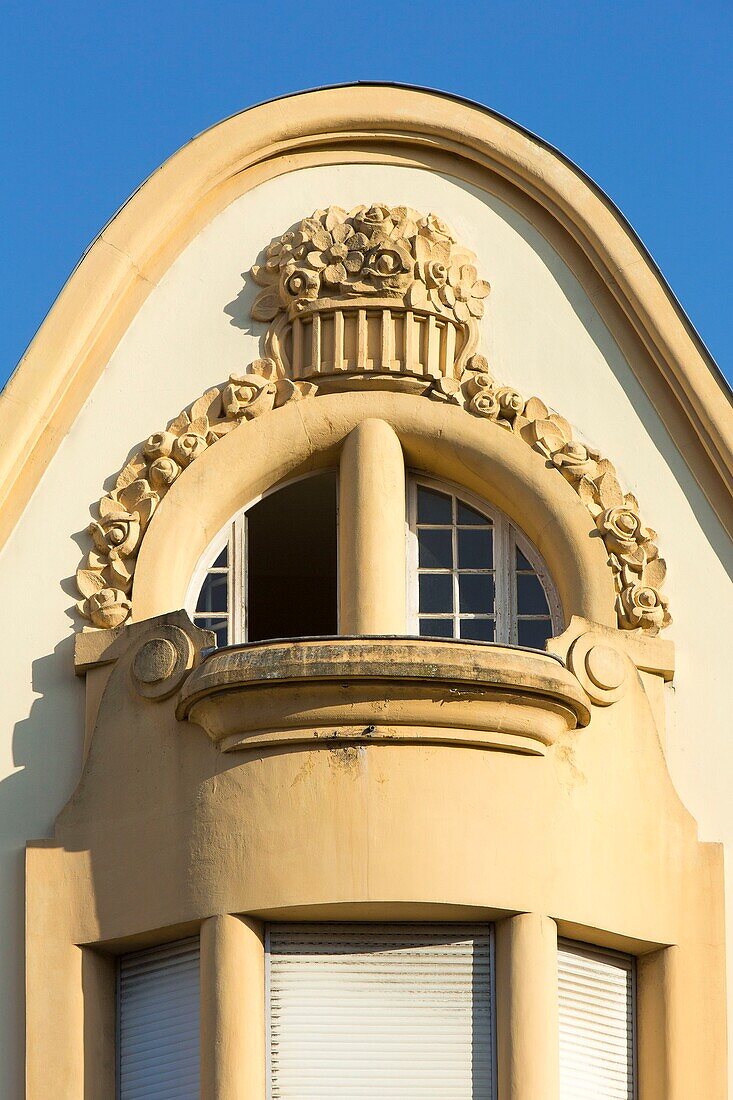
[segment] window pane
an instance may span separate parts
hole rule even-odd
[[[453,580],[451,575],[422,573],[419,577],[419,612],[432,612],[453,613]]]
[[[495,641],[495,623],[493,619],[462,619],[460,622],[460,634],[462,639],[481,641]]]
[[[228,546],[225,546],[213,564],[212,568],[227,568],[228,564]]]
[[[419,624],[419,632],[421,636],[425,636],[447,638],[453,638],[453,618],[437,619],[428,619],[422,618]]]
[[[518,574],[517,579],[517,603],[518,615],[550,615],[546,597],[541,583],[536,574]]]
[[[552,631],[551,624],[549,619],[526,620],[518,619],[518,645],[539,649],[544,649],[547,639],[552,636]]]
[[[450,529],[436,530],[430,529],[418,531],[419,561],[419,568],[452,568],[453,563],[452,556],[452,533]]]
[[[229,644],[228,633],[228,623],[227,619],[210,617],[194,616],[194,623],[202,629],[214,631],[217,638],[216,646],[225,646]]]
[[[491,614],[494,610],[494,577],[488,574],[459,574],[459,604],[461,613],[476,613]]]
[[[493,565],[493,531],[489,528],[467,530],[459,529],[457,533],[458,547],[458,568],[463,569],[491,569]]]
[[[452,524],[452,500],[450,496],[419,485],[417,492],[418,518],[418,524]]]
[[[249,641],[310,636],[336,635],[337,631],[337,533],[336,509],[337,486],[335,473],[328,471],[287,485],[258,502],[246,513],[247,577],[247,636]]]
[[[516,546],[516,566],[517,570],[528,570],[534,572],[534,568],[520,549]]]
[[[228,578],[226,574],[208,574],[200,592],[196,608],[196,612],[226,612],[228,605],[227,593],[228,589]]]
[[[460,526],[465,524],[486,526],[492,524],[488,518],[459,500],[457,503],[457,522]]]

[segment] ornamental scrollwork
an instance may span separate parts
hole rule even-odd
[[[133,608],[130,597],[139,546],[157,505],[184,470],[217,441],[244,421],[256,418],[291,401],[305,399],[315,393],[316,387],[311,383],[283,378],[272,360],[262,358],[252,363],[245,374],[231,376],[225,386],[209,389],[188,409],[181,412],[165,429],[150,436],[117,477],[115,487],[98,502],[98,518],[87,527],[94,545],[77,574],[77,585],[82,599],[76,604],[80,614],[98,628],[120,627],[129,617]]]
[[[263,264],[252,267],[252,277],[262,288],[252,307],[252,318],[270,323],[282,312],[303,313],[311,303],[329,299],[395,299],[412,308],[434,311],[462,325],[482,317],[489,284],[478,276],[473,253],[459,245],[450,227],[434,214],[423,216],[406,206],[361,205],[349,212],[336,206],[316,211],[268,245]]]
[[[461,405],[468,413],[520,437],[573,487],[591,515],[605,546],[615,582],[618,627],[654,635],[671,622],[667,598],[661,590],[667,568],[658,551],[655,532],[643,525],[635,496],[622,490],[613,463],[574,437],[570,424],[537,397],[526,399],[511,386],[496,383],[483,356],[474,353],[490,284],[478,276],[474,254],[459,243],[452,230],[435,214],[422,215],[408,207],[372,203],[348,211],[334,206],[315,212],[272,241],[251,273],[260,290],[250,311],[254,320],[269,324],[263,340],[267,356],[252,363],[244,374],[231,376],[226,384],[209,390],[163,430],[150,436],[119,475],[113,490],[100,499],[97,518],[88,527],[94,545],[77,574],[80,613],[97,628],[120,626],[130,617],[132,584],[139,545],[157,505],[171,486],[200,455],[241,423],[269,413],[286,403],[358,384],[422,393],[432,399]]]
[[[571,426],[565,418],[554,412],[538,397],[526,399],[511,387],[500,385],[493,379],[484,356],[474,355],[460,379],[442,378],[433,383],[427,394],[434,399],[460,404],[470,413],[517,435],[547,460],[573,487],[588,510],[605,545],[615,581],[617,618],[620,629],[638,629],[652,636],[671,623],[667,596],[660,590],[666,575],[666,562],[659,556],[656,533],[641,522],[637,497],[623,491],[613,464],[596,450],[574,439]]]

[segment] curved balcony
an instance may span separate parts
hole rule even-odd
[[[578,681],[557,657],[537,651],[484,643],[400,637],[303,638],[241,645],[210,652],[187,678],[178,696],[177,718],[199,724],[224,753],[252,747],[324,742],[404,742],[465,745],[541,755],[561,734],[590,722],[590,701]]]

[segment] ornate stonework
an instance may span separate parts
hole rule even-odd
[[[335,206],[316,211],[267,246],[263,263],[252,268],[252,277],[262,288],[252,308],[252,318],[270,323],[265,350],[291,378],[353,374],[398,374],[421,377],[459,374],[478,343],[478,321],[482,316],[490,285],[478,276],[473,253],[459,244],[451,229],[435,214],[422,215],[409,208],[376,204],[347,211]]]
[[[88,528],[95,545],[77,576],[80,613],[98,628],[120,626],[131,615],[131,590],[138,547],[153,513],[170,486],[197,457],[240,423],[297,400],[360,380],[379,387],[402,387],[463,407],[467,412],[516,435],[546,458],[547,464],[570,483],[588,509],[605,544],[615,583],[618,626],[654,635],[672,621],[661,588],[667,569],[658,552],[655,532],[643,525],[635,496],[623,492],[612,463],[573,437],[570,424],[537,397],[528,398],[492,379],[485,357],[473,353],[489,284],[477,276],[473,254],[458,244],[451,230],[433,214],[423,216],[408,208],[378,204],[346,212],[337,207],[317,211],[268,246],[264,263],[251,272],[262,289],[252,308],[253,319],[270,322],[264,344],[269,356],[252,362],[246,372],[207,392],[163,430],[151,436],[118,476],[114,489],[99,500],[98,517]]]
[[[666,574],[666,563],[659,557],[656,532],[644,525],[640,517],[638,501],[633,495],[622,490],[613,464],[597,451],[573,439],[572,428],[566,419],[554,412],[538,397],[526,399],[511,387],[499,385],[491,376],[484,356],[475,355],[459,380],[447,378],[436,381],[427,392],[432,398],[458,403],[475,416],[482,417],[519,436],[546,459],[574,488],[588,509],[605,544],[617,594],[616,608],[619,627],[627,630],[639,629],[652,636],[671,623],[667,597],[661,590]]]

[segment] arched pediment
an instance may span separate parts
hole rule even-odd
[[[655,533],[642,523],[636,498],[622,491],[613,463],[574,437],[570,423],[536,396],[528,398],[494,379],[484,356],[473,353],[489,284],[476,270],[475,258],[440,217],[403,207],[362,204],[350,212],[336,207],[318,210],[271,242],[252,274],[262,289],[252,305],[252,317],[270,322],[264,344],[270,355],[251,364],[247,372],[211,389],[145,442],[119,475],[113,490],[100,499],[98,518],[88,527],[95,545],[77,576],[81,614],[99,628],[121,626],[133,613],[132,591],[137,561],[151,517],[173,484],[187,477],[189,468],[213,445],[249,420],[274,416],[276,408],[340,391],[405,392],[454,406],[485,423],[486,445],[479,444],[472,466],[497,453],[509,436],[534,449],[546,462],[527,476],[530,504],[517,519],[522,526],[538,501],[555,500],[554,484],[559,476],[572,486],[593,520],[592,533],[602,538],[614,584],[616,618],[619,628],[656,634],[671,621],[662,587],[667,567],[658,552]],[[608,620],[611,608],[584,606],[584,595],[568,602],[567,612]],[[222,478],[215,478],[183,506],[194,516]],[[279,470],[289,445],[282,439],[280,453],[267,452],[273,471]],[[348,414],[358,423],[358,400]],[[242,470],[246,463],[234,463],[230,469]]]
[[[536,138],[487,109],[444,95],[402,87],[361,85],[307,93],[271,103],[238,114],[196,138],[166,163],[124,206],[89,249],[28,350],[0,402],[0,424],[4,441],[0,470],[1,534],[6,537],[125,330],[162,274],[192,237],[234,198],[267,177],[289,170],[287,158],[307,154],[326,162],[370,155],[395,163],[425,164],[439,148],[443,170],[501,179],[508,195],[536,204],[544,218],[579,249],[647,352],[632,366],[722,522],[733,531],[729,484],[733,463],[733,418],[728,390],[647,253],[615,207],[574,165]]]

